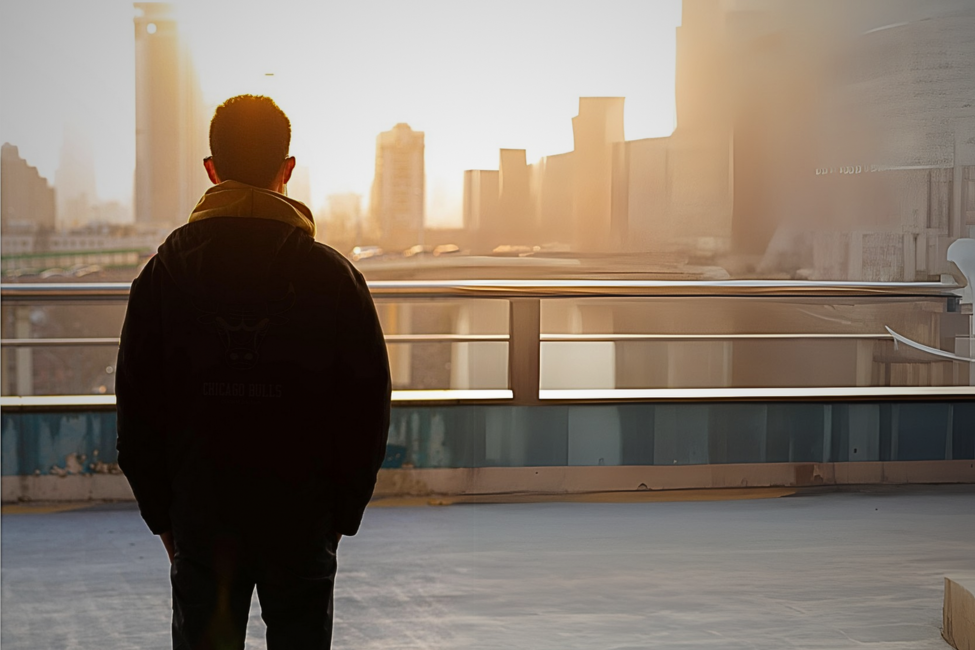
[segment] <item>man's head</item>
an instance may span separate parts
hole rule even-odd
[[[241,95],[227,100],[217,108],[211,121],[209,136],[211,156],[204,161],[210,180],[215,183],[232,180],[280,192],[290,178],[295,162],[294,158],[288,156],[291,133],[290,120],[271,98],[263,96]]]

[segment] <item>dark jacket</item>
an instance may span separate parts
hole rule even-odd
[[[349,535],[356,534],[384,456],[389,423],[390,383],[387,353],[374,305],[361,274],[335,250],[314,241],[308,229],[291,219],[246,212],[261,203],[250,200],[250,207],[227,211],[241,216],[221,217],[213,212],[174,231],[133,283],[121,337],[116,382],[118,405],[118,459],[138,501],[143,518],[154,533],[217,527],[254,527],[297,532],[311,527]]]

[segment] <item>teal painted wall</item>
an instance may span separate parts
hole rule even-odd
[[[427,468],[598,465],[671,465],[778,462],[826,462],[958,459],[975,459],[975,402],[904,403],[773,403],[561,405],[532,407],[501,405],[403,406],[393,408],[385,466]],[[21,412],[2,413],[2,476],[72,473],[110,472],[115,461],[115,411]]]

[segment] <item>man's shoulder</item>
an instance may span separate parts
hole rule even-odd
[[[316,241],[312,245],[305,259],[306,267],[304,271],[317,280],[343,289],[352,290],[365,285],[365,280],[361,274],[347,258],[330,246]]]
[[[158,282],[165,274],[160,272],[162,266],[159,259],[158,254],[152,254],[146,261],[132,282],[131,289],[133,291],[140,287],[142,291],[147,291],[154,281]]]

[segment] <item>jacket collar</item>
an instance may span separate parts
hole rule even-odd
[[[266,219],[284,222],[302,230],[314,237],[316,228],[314,218],[309,208],[302,203],[277,192],[230,180],[213,186],[206,191],[189,217],[189,223],[216,217],[240,217]]]

